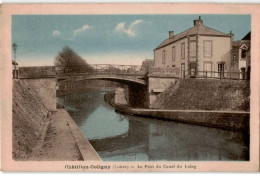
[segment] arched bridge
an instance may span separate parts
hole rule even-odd
[[[145,79],[147,72],[145,69],[140,66],[136,65],[122,65],[100,64],[93,64],[95,65],[90,65],[91,67],[87,69],[83,70],[79,68],[77,73],[73,73],[57,71],[57,76],[59,84],[60,84],[73,81],[88,80],[107,80],[120,82],[126,84],[138,84],[145,85],[147,84]]]

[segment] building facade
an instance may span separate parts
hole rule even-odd
[[[231,62],[231,72],[240,72],[240,76],[239,74],[240,79],[248,79],[250,78],[251,62],[251,51],[250,53],[251,45],[251,32],[250,32],[241,40],[233,41],[232,55]]]
[[[230,72],[231,68],[231,55],[232,43],[234,35],[230,31],[230,34],[226,34],[203,25],[203,20],[199,17],[200,18],[194,21],[194,26],[187,30],[178,34],[174,35],[174,31],[169,31],[169,38],[163,41],[159,46],[154,49],[154,57],[155,67],[166,67],[175,68],[177,71],[177,77],[193,76],[198,75],[205,75],[206,70],[208,76],[221,74],[217,72]]]

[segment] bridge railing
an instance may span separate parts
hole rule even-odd
[[[141,66],[137,65],[115,65],[99,64],[94,64],[96,65],[91,65],[94,70],[95,73],[119,73],[132,74],[136,74],[144,72],[141,70]]]
[[[79,67],[76,72],[68,72],[61,70],[57,70],[57,74],[59,75],[63,75],[80,74],[94,74],[99,73],[116,74],[142,74],[142,75],[146,74],[147,71],[142,68],[142,66],[138,65],[121,65],[103,64],[94,64],[90,65],[90,69],[86,70],[82,69]]]

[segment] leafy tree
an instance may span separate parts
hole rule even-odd
[[[80,56],[72,49],[69,47],[67,46],[63,48],[61,52],[60,51],[56,57],[55,58],[55,62],[54,60],[55,65],[59,71],[59,73],[77,73],[88,72],[92,72],[93,70],[93,68]]]

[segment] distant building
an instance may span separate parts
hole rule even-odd
[[[230,31],[230,34],[226,34],[203,25],[203,20],[199,17],[200,18],[194,21],[194,26],[191,28],[185,31],[175,35],[173,30],[169,32],[169,38],[165,40],[158,46],[154,50],[154,57],[155,67],[168,67],[175,68],[180,71],[176,73],[179,73],[179,77],[184,77],[184,71],[186,75],[203,75],[204,73],[200,71],[207,71],[207,75],[210,76],[213,71],[222,72],[230,72],[231,64],[231,55],[232,43],[234,35]]]
[[[148,71],[148,68],[154,66],[154,59],[145,59],[142,63],[141,70]]]
[[[250,51],[251,45],[251,32],[250,32],[241,40],[233,41],[232,45],[233,45],[232,51],[231,66],[231,71],[234,72],[240,72],[244,74],[240,74],[240,78],[246,77],[248,78],[250,77],[251,63],[251,55]]]

